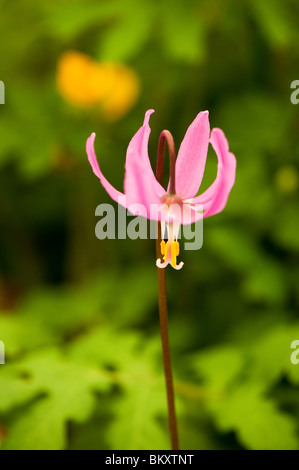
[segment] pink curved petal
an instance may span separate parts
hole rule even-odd
[[[211,133],[210,141],[216,153],[218,160],[218,166],[216,179],[208,189],[203,193],[190,201],[191,204],[202,204],[205,211],[204,217],[210,216],[219,213],[225,207],[230,192],[235,182],[236,166],[236,158],[229,150],[229,146],[226,138],[222,130],[217,128],[214,128]]]
[[[125,195],[119,191],[112,186],[104,176],[101,171],[97,160],[94,148],[94,143],[96,135],[95,133],[92,133],[87,140],[86,145],[86,150],[88,157],[88,159],[95,175],[99,178],[102,185],[105,189],[112,199],[118,202]]]
[[[210,129],[209,120],[209,114],[207,110],[199,113],[195,119],[189,127],[181,144],[176,162],[176,192],[183,198],[190,198],[196,195],[202,181],[207,155],[209,140]]]
[[[131,140],[128,146],[126,158],[125,169],[124,191],[127,198],[127,205],[129,206],[136,203],[143,204],[146,209],[148,218],[158,219],[150,210],[151,205],[156,206],[160,204],[161,198],[165,193],[165,189],[161,186],[154,175],[148,155],[148,142],[150,133],[149,120],[150,115],[155,111],[150,110],[146,112],[143,125],[137,132]]]

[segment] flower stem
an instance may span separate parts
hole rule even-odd
[[[172,450],[179,450],[179,445],[175,407],[174,392],[169,340],[168,327],[167,294],[165,269],[157,268],[158,280],[159,311],[160,325],[160,329],[162,348],[163,362],[167,396],[169,429],[171,441]],[[175,150],[172,136],[169,131],[163,131],[160,136],[158,150],[156,173],[157,180],[162,184],[163,182],[164,157],[166,140],[168,145],[170,161],[170,192],[175,193]],[[158,236],[156,240],[156,254],[157,260],[161,255],[160,251],[161,233],[161,225],[159,222],[158,227]]]

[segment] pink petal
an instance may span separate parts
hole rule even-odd
[[[198,115],[189,127],[181,144],[176,163],[176,192],[183,198],[190,198],[196,195],[202,181],[207,155],[209,140],[210,128],[208,111],[198,113]]]
[[[94,143],[96,135],[93,132],[87,140],[86,145],[86,150],[88,157],[88,159],[92,167],[94,174],[99,178],[102,185],[105,189],[112,199],[118,202],[119,198],[123,198],[124,194],[114,188],[103,175],[98,164],[94,148]]]
[[[222,130],[217,128],[214,128],[211,133],[210,141],[216,153],[218,160],[218,166],[216,179],[206,191],[200,195],[192,199],[192,204],[203,204],[205,212],[204,217],[210,216],[219,213],[225,207],[230,192],[235,182],[236,164],[235,156],[229,151],[229,146],[226,138]]]
[[[150,205],[159,206],[161,197],[165,194],[165,190],[159,183],[154,175],[148,155],[148,142],[150,133],[149,120],[150,115],[155,111],[152,110],[148,110],[145,115],[143,126],[139,129],[130,142],[127,151],[125,170],[124,190],[127,198],[127,204],[128,208],[132,204],[143,204],[147,211],[147,218],[157,219],[157,212],[154,214],[150,212]]]

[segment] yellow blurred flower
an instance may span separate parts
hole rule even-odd
[[[63,54],[58,61],[57,70],[57,84],[60,92],[66,100],[75,105],[83,107],[88,107],[93,105],[98,102],[101,96],[100,86],[97,88],[94,83],[100,78],[97,64],[91,60],[88,56],[74,51],[70,51]]]
[[[107,86],[107,91],[101,100],[102,109],[108,119],[116,120],[123,116],[135,103],[139,95],[140,89],[139,79],[133,70],[121,64],[102,64],[102,68],[104,80],[109,83],[110,87]]]
[[[105,117],[109,120],[116,120],[120,118],[132,108],[138,98],[140,89],[140,83],[138,77],[134,71],[123,64],[103,63],[99,64],[86,55],[76,51],[68,51],[61,56],[58,62],[57,69],[57,85],[61,94],[67,101],[76,106],[87,108],[99,105]]]

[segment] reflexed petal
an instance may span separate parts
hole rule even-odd
[[[229,150],[229,146],[226,137],[221,129],[216,128],[212,130],[210,141],[216,153],[218,160],[218,166],[216,179],[206,191],[200,195],[190,200],[190,204],[202,204],[205,211],[204,217],[216,214],[223,210],[226,204],[230,192],[235,181],[236,165],[236,160],[234,155]]]
[[[130,142],[127,151],[125,170],[124,190],[127,197],[127,206],[137,203],[145,205],[149,219],[150,211],[150,205],[159,205],[161,197],[165,194],[165,190],[159,183],[154,175],[148,155],[148,141],[150,133],[149,120],[150,115],[153,113],[153,109],[146,112],[143,126],[139,129]],[[152,218],[157,219],[154,215]]]
[[[197,194],[200,185],[202,181],[207,155],[209,140],[210,128],[208,111],[198,113],[198,115],[189,127],[181,144],[176,163],[176,192],[183,198],[190,198]]]
[[[88,157],[88,159],[96,176],[99,178],[102,185],[105,189],[112,199],[118,202],[118,199],[123,197],[124,195],[113,187],[104,176],[101,171],[98,163],[94,148],[94,141],[96,136],[93,132],[87,140],[86,145],[86,150]]]

